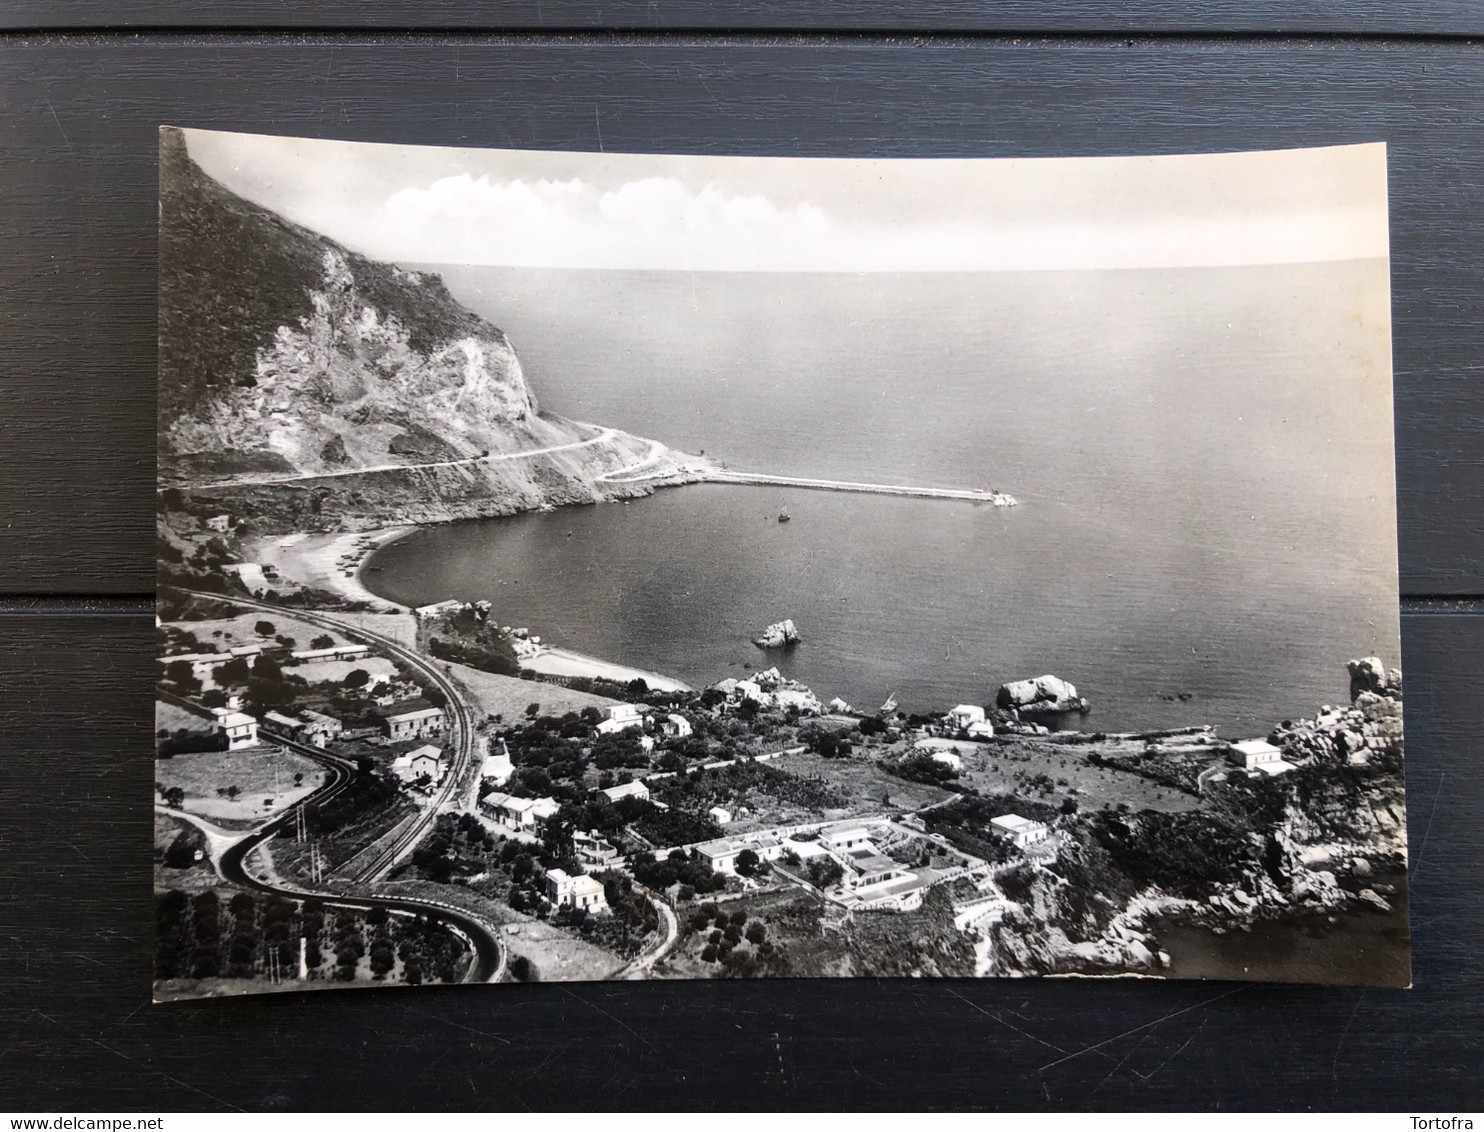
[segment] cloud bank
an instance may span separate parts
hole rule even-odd
[[[1385,146],[1379,144],[1205,155],[1030,159],[893,159],[736,157],[465,149],[369,144],[188,130],[191,154],[235,191],[368,255],[392,261],[557,268],[777,272],[892,272],[1069,270],[1274,264],[1381,257],[1388,255]]]
[[[674,177],[645,177],[605,191],[577,179],[500,181],[465,173],[442,178],[425,187],[410,187],[393,194],[383,206],[387,217],[405,242],[415,243],[426,260],[546,267],[718,270],[806,270],[829,253],[832,224],[819,207],[807,202],[784,207],[765,196],[734,194],[712,183],[693,189]]]

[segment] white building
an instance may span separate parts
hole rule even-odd
[[[441,749],[435,746],[427,745],[406,753],[396,758],[392,765],[392,774],[404,783],[411,783],[426,775],[434,784],[442,778],[442,768]]]
[[[386,734],[393,741],[419,739],[442,733],[444,726],[444,712],[439,708],[429,708],[384,716],[383,727]]]
[[[689,721],[677,714],[668,714],[661,728],[666,736],[677,738],[685,738],[693,735],[693,728]]]
[[[602,884],[591,876],[572,876],[560,869],[548,869],[546,875],[548,892],[554,904],[570,906],[595,913],[608,909]]]
[[[212,516],[206,519],[206,525],[210,530],[223,533],[227,532],[231,525],[230,515],[226,514]]]
[[[852,827],[843,829],[825,831],[820,835],[819,842],[828,850],[835,852],[848,852],[854,849],[870,845],[870,835],[868,830],[862,827]]]
[[[735,695],[744,701],[751,701],[766,706],[772,702],[772,696],[763,690],[761,686],[754,680],[742,680],[736,682]]]
[[[636,781],[603,789],[601,793],[611,802],[615,803],[624,798],[631,797],[646,801],[650,800],[650,791],[643,782]]]
[[[506,827],[519,832],[534,833],[561,807],[553,798],[529,799],[501,793],[491,793],[480,801],[491,813],[495,820]]]
[[[1019,848],[1024,848],[1044,840],[1049,836],[1049,829],[1045,824],[1020,816],[1011,814],[993,818],[991,824],[1000,833],[1008,838]]]
[[[964,730],[970,739],[981,740],[992,738],[995,733],[994,725],[986,720],[969,724]]]
[[[599,735],[616,733],[631,729],[642,729],[644,722],[640,706],[632,704],[614,704],[607,709],[607,718],[598,724],[596,730]]]
[[[946,716],[948,724],[956,730],[967,730],[971,725],[984,723],[986,718],[983,707],[975,705],[962,704],[953,708]]]
[[[1284,760],[1282,750],[1264,740],[1254,739],[1231,743],[1229,750],[1234,761],[1244,769],[1250,772],[1257,771],[1274,776],[1296,769],[1294,765]]]
[[[718,825],[728,825],[732,820],[733,815],[730,811],[720,806],[715,806],[708,810],[708,816],[712,818]]]
[[[218,734],[225,736],[228,751],[255,746],[258,742],[258,722],[255,718],[240,711],[218,708],[214,708],[212,712]]]

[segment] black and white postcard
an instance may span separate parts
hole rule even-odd
[[[1128,975],[1407,986],[1409,979],[1385,149],[1380,144],[1274,152],[1066,159],[872,160],[538,152],[378,145],[171,129],[161,130],[155,820],[157,999],[367,986],[580,980],[796,977]]]

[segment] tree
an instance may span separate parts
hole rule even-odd
[[[266,620],[258,620],[255,625],[255,632],[259,635],[265,637],[270,637],[274,635],[276,631],[274,624]]]
[[[718,950],[715,945],[708,943],[702,950],[700,954],[702,961],[710,963],[718,961]]]
[[[1078,811],[1079,805],[1078,800],[1072,797],[1067,797],[1063,802],[1060,809],[1061,813],[1068,815],[1074,814]]]
[[[226,794],[229,799],[235,801],[241,792],[240,788],[235,784],[231,784],[226,789]]]
[[[216,678],[219,683],[225,684],[244,683],[249,679],[249,669],[247,659],[240,657],[235,657],[218,668]]]
[[[166,789],[163,793],[163,798],[167,806],[171,808],[178,809],[182,808],[185,798],[185,793],[182,787],[178,786],[173,786]]]
[[[516,956],[510,960],[510,970],[512,975],[518,982],[527,983],[538,981],[536,971],[526,956]]]
[[[165,669],[165,678],[189,694],[200,691],[202,682],[194,675],[190,661],[178,660],[168,664]]]
[[[745,933],[746,939],[755,946],[760,944],[764,941],[766,934],[766,930],[763,924],[757,921],[753,921],[747,927]]]
[[[528,719],[535,719],[540,712],[541,706],[539,702],[532,702],[525,708],[525,714]]]
[[[343,686],[348,690],[354,690],[365,686],[370,680],[369,674],[366,670],[357,668],[350,671],[344,679]]]
[[[751,878],[759,871],[761,859],[755,851],[749,848],[741,851],[737,856],[735,863],[736,872],[741,876]]]
[[[843,874],[843,867],[831,857],[819,856],[810,859],[806,868],[810,882],[818,888],[826,888],[839,881]]]
[[[267,655],[259,655],[252,666],[252,675],[256,678],[271,683],[282,683],[282,671],[277,662]]]
[[[310,648],[315,649],[325,649],[333,647],[335,641],[327,634],[320,634],[312,639],[310,643]]]

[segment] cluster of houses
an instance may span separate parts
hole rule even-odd
[[[667,737],[674,738],[685,738],[693,734],[693,726],[684,716],[673,713],[660,717],[644,704],[618,703],[607,707],[605,717],[596,725],[595,732],[597,736],[622,733],[631,730],[644,731],[652,729]],[[653,749],[652,738],[645,749]]]
[[[754,703],[760,708],[773,708],[787,711],[791,709],[802,715],[821,715],[825,711],[815,693],[806,686],[785,677],[775,667],[756,673],[748,679],[738,680],[730,677],[712,686],[726,697],[725,707],[734,709],[745,703]]]

